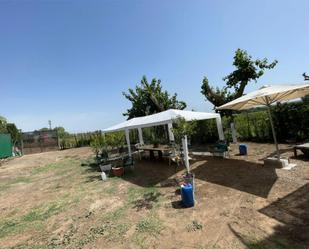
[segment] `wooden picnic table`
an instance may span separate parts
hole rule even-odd
[[[155,158],[154,154],[155,150],[158,154],[159,159],[162,159],[163,155],[163,152],[168,152],[172,150],[173,148],[169,146],[164,145],[160,145],[157,147],[152,146],[154,145],[142,145],[137,148],[137,150],[149,151],[150,155],[150,159],[154,159]]]
[[[306,144],[296,145],[293,147],[294,151],[294,156],[297,157],[297,150],[301,150],[306,156],[309,156],[309,143],[304,143]]]

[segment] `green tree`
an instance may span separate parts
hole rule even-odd
[[[0,133],[6,133],[7,131],[7,122],[6,118],[5,118],[1,116],[0,117]]]
[[[21,135],[20,131],[19,131],[14,123],[8,123],[6,127],[7,129],[7,131],[11,136],[12,141],[14,145],[19,141],[20,141],[21,137]]]
[[[254,60],[252,58],[245,50],[237,49],[235,53],[233,65],[237,68],[231,73],[222,79],[226,82],[226,86],[221,89],[217,87],[216,89],[210,86],[208,79],[205,76],[202,83],[202,89],[201,93],[205,96],[207,100],[217,107],[226,103],[242,96],[244,92],[245,88],[249,82],[254,81],[256,82],[258,78],[259,78],[264,74],[265,70],[274,68],[279,61],[275,60],[271,63],[268,63],[268,61],[265,57],[262,61],[258,59]]]
[[[52,129],[55,131],[57,131],[57,133],[60,139],[63,139],[69,136],[70,134],[66,131],[64,127],[58,126],[60,127],[56,127]]]
[[[181,145],[181,140],[186,136],[190,137],[191,136],[195,134],[196,130],[197,123],[198,122],[194,121],[189,122],[184,119],[185,118],[179,117],[177,119],[173,120],[173,131],[175,139],[176,145],[177,143],[180,147]]]
[[[139,86],[138,84],[135,89],[128,89],[128,93],[123,92],[123,96],[131,102],[132,107],[126,111],[123,115],[128,117],[128,119],[152,114],[170,109],[183,109],[186,107],[186,103],[182,101],[177,100],[177,94],[171,95],[166,91],[162,89],[161,81],[154,78],[150,83],[146,80],[148,79],[144,75]]]

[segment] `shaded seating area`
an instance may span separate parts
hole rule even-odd
[[[139,143],[135,147],[140,159],[141,159],[143,153],[148,152],[151,160],[155,160],[155,153],[159,159],[163,159],[163,155],[169,158],[169,166],[172,162],[179,163],[179,156],[186,166],[189,172],[189,162],[190,158],[188,152],[187,138],[185,135],[182,144],[182,150],[178,154],[174,152],[174,148],[172,146],[164,145],[157,146],[151,145],[145,145],[143,137],[143,128],[159,126],[164,126],[167,128],[169,140],[170,144],[174,144],[175,140],[173,132],[173,124],[177,119],[181,118],[188,122],[192,121],[199,120],[215,119],[220,140],[224,140],[224,136],[222,126],[221,118],[220,114],[215,113],[211,113],[199,112],[170,109],[165,111],[151,115],[140,117],[134,118],[108,128],[103,130],[103,133],[107,133],[119,131],[124,131],[125,133],[126,141],[128,149],[128,156],[132,157],[133,153],[131,148],[130,135],[130,130],[137,130],[138,132]]]

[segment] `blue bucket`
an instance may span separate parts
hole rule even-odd
[[[185,185],[181,185],[181,192],[182,202],[185,207],[190,207],[194,206],[194,195],[193,188],[191,184],[187,184]]]
[[[247,155],[247,145],[245,144],[240,144],[239,147],[239,154],[242,155]]]

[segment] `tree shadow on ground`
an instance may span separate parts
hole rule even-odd
[[[298,154],[296,158],[295,156],[290,157],[291,159],[304,161],[307,162],[309,161],[309,157],[303,154]]]
[[[273,185],[277,179],[275,168],[271,167],[264,167],[260,164],[246,161],[242,160],[232,159],[225,159],[213,157],[206,157],[195,165],[193,163],[191,172],[195,174],[195,178],[205,181],[217,184],[231,188],[265,198],[267,197]]]
[[[95,162],[93,161],[89,161],[91,162],[85,162],[81,163],[81,167],[84,167],[85,168],[85,172],[101,172],[99,165]]]
[[[263,161],[268,158],[271,157],[276,157],[277,155],[277,153],[275,149],[274,151],[273,151],[262,158],[258,160],[261,161]],[[279,147],[279,151],[280,155],[284,155],[282,154],[293,151],[293,150],[292,146],[291,148],[281,149]]]
[[[265,239],[258,241],[252,241],[245,235],[238,232],[230,226],[231,230],[240,241],[249,248],[260,248],[258,249],[267,248],[279,248],[288,249],[292,248],[295,249],[300,248],[307,249],[309,244],[309,183],[308,183],[288,195],[259,210],[262,213],[282,223],[284,225],[278,225],[274,228],[275,232]]]
[[[162,195],[160,193],[148,192],[150,193],[145,193],[142,198],[139,199],[133,202],[133,208],[139,211],[143,209],[149,210],[153,208],[156,202],[157,203],[159,201],[159,197]]]
[[[154,186],[165,187],[169,187],[178,186],[177,181],[172,177],[179,172],[185,168],[182,166],[176,168],[176,170],[174,165],[169,166],[168,161],[158,161],[143,160],[135,162],[134,172],[130,174],[125,174],[123,179],[141,187],[150,187]]]
[[[82,174],[86,175],[86,178],[85,182],[102,181],[102,178],[100,172],[101,174],[101,170],[98,164],[93,160],[88,160],[80,164],[82,168],[83,166],[84,170]]]

